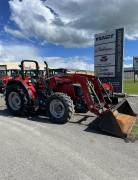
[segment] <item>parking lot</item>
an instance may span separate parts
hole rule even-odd
[[[124,140],[103,134],[97,133],[89,128],[89,124],[95,117],[91,114],[76,114],[74,118],[68,123],[64,125],[51,124],[48,118],[41,116],[19,118],[19,117],[12,117],[6,109],[3,97],[1,97],[0,100],[0,180],[39,180],[53,180],[57,179],[62,180],[90,180],[94,179],[101,180],[138,180],[138,141],[134,143],[126,143]],[[138,98],[134,97],[130,97],[129,100],[134,109],[138,112]]]

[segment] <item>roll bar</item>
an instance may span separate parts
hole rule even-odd
[[[21,63],[21,65],[20,65],[22,77],[24,78],[24,73],[25,69],[24,68],[25,66],[23,65],[27,62],[30,62],[35,64],[36,68],[36,76],[38,76],[39,72],[39,65],[37,61],[33,60],[22,60]]]

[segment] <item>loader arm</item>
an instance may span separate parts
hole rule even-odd
[[[106,103],[104,96],[105,96],[107,97],[109,102],[110,102],[110,103],[112,107],[112,102],[109,95],[105,90],[102,85],[102,84],[99,79],[99,78],[96,77],[96,76],[85,74],[76,74],[75,72],[74,77],[75,79],[75,77],[79,78],[76,76],[80,76],[80,78],[85,77],[86,79],[86,81],[91,82],[92,87],[93,85],[93,89],[95,92],[95,96],[97,96],[97,97],[100,102],[100,103],[104,104],[105,108],[109,109],[109,105],[110,104]],[[89,84],[90,86],[90,83]]]
[[[95,115],[100,115],[101,112],[103,112],[103,108],[106,107],[106,102],[105,104],[104,97],[103,98],[102,93],[97,82],[98,81],[93,82],[93,80],[91,76],[86,76],[74,74],[72,78],[72,83],[80,84],[83,92],[85,103],[86,103],[88,108],[90,112],[97,114]],[[99,90],[98,91],[98,93],[97,93],[95,89]],[[93,98],[92,96],[93,93]],[[96,99],[96,103],[95,101]]]

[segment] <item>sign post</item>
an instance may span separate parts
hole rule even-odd
[[[113,30],[108,32],[97,34],[95,36],[95,53],[94,57],[95,73],[100,79],[103,83],[108,82],[112,83],[115,92],[122,92],[123,86],[123,56],[124,30],[122,27],[121,29]]]

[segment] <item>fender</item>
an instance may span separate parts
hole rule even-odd
[[[7,83],[6,90],[8,86],[16,84],[15,85],[15,86],[20,85],[18,86],[22,87],[25,91],[29,100],[29,104],[30,104],[32,99],[32,95],[28,88],[28,87],[23,81],[17,80],[11,80]]]

